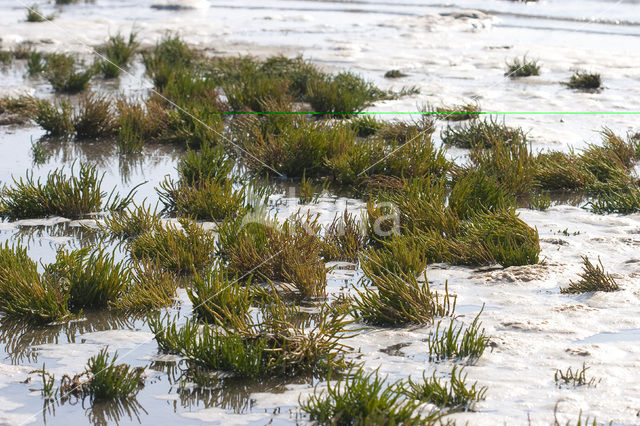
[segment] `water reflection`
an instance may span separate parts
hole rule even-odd
[[[142,424],[142,417],[149,414],[136,398],[126,398],[117,400],[95,404],[85,410],[88,419],[90,424],[97,425],[118,424],[123,420],[135,421]]]
[[[121,329],[132,329],[141,327],[145,322],[147,317],[143,314],[122,315],[122,312],[99,311],[97,312],[85,312],[84,318],[63,323],[57,323],[42,325],[35,324],[21,320],[5,317],[0,319],[0,346],[5,354],[5,358],[15,365],[27,362],[34,364],[38,363],[38,346],[48,344],[55,344],[74,343],[78,335],[94,332]]]
[[[60,138],[53,138],[43,137],[32,145],[31,154],[35,166],[44,169],[64,165],[68,167],[77,162],[88,162],[95,165],[110,176],[116,175],[119,179],[119,184],[125,186],[134,185],[144,181],[144,177],[160,179],[166,174],[174,171],[175,165],[184,152],[184,148],[176,145],[153,143],[149,143],[144,146],[142,152],[137,154],[119,154],[117,145],[114,140],[108,139],[93,141],[83,141],[79,142]]]
[[[118,155],[118,163],[119,173],[123,184],[127,185],[139,183],[133,181],[133,177],[140,175],[144,175],[144,158],[143,154],[127,154],[127,155]]]
[[[185,363],[155,361],[149,368],[164,372],[169,379],[171,386],[169,391],[178,395],[177,399],[171,401],[175,412],[183,410],[194,411],[207,408],[215,407],[238,414],[248,413],[254,411],[256,400],[250,396],[255,393],[272,393],[276,394],[285,392],[288,385],[297,384],[310,384],[314,381],[312,377],[284,378],[267,378],[259,380],[251,378],[230,377],[220,373],[195,366],[189,366]]]
[[[65,221],[50,225],[20,226],[17,231],[13,236],[16,242],[26,246],[31,247],[36,244],[42,245],[43,242],[48,241],[51,247],[57,249],[62,244],[68,244],[73,248],[79,248],[97,244],[102,238],[102,233],[97,230],[77,225],[71,226],[70,223]]]
[[[148,413],[138,400],[134,397],[122,398],[108,401],[92,403],[90,397],[80,398],[71,397],[73,398],[61,398],[54,400],[44,399],[42,412],[43,418],[43,423],[47,425],[47,420],[53,420],[56,415],[56,409],[67,406],[78,407],[83,408],[89,424],[96,425],[120,424],[122,422],[133,422],[142,423],[142,420]]]
[[[111,159],[117,155],[117,147],[113,140],[88,141],[76,142],[62,138],[54,138],[44,137],[37,142],[37,149],[44,152],[50,163],[65,164],[71,165],[76,162],[90,162],[101,168],[105,168],[111,165]]]

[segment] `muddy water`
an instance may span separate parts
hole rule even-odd
[[[528,128],[535,150],[577,148],[600,141],[597,132],[604,125],[620,133],[639,129],[638,115],[607,115],[603,113],[640,111],[640,3],[636,1],[550,0],[527,4],[497,0],[415,1],[180,1],[148,0],[136,2],[105,0],[56,8],[44,3],[40,9],[60,15],[53,23],[26,24],[21,2],[2,0],[0,4],[0,34],[5,48],[22,41],[33,41],[40,50],[91,53],[89,48],[117,31],[137,30],[144,45],[151,45],[169,30],[214,54],[301,55],[331,70],[352,69],[385,88],[416,85],[422,94],[372,106],[370,112],[414,112],[422,104],[478,102],[485,111],[522,112],[554,112],[562,114],[518,114],[504,116],[507,123]],[[640,407],[639,360],[640,298],[640,214],[597,216],[563,202],[545,212],[521,210],[521,217],[541,232],[542,264],[498,270],[478,270],[432,264],[426,273],[436,289],[447,285],[457,295],[460,320],[468,322],[484,307],[483,320],[494,349],[467,370],[470,379],[488,386],[487,400],[477,405],[476,412],[455,414],[454,419],[472,424],[550,424],[554,418],[576,421],[579,410],[613,424],[637,424]],[[312,391],[312,380],[245,382],[222,376],[203,388],[178,359],[160,355],[143,318],[123,318],[88,312],[81,321],[35,329],[0,317],[0,424],[125,423],[146,422],[188,424],[203,422],[238,424],[295,423],[297,401]],[[111,142],[39,141],[43,131],[33,127],[0,129],[0,184],[31,170],[37,178],[58,167],[89,160],[105,173],[103,185],[108,192],[115,187],[122,195],[141,182],[135,201],[158,200],[154,187],[168,175],[173,176],[181,150],[167,145],[148,145],[141,156],[119,156]],[[120,355],[120,361],[147,368],[147,383],[134,402],[90,407],[78,400],[44,407],[37,375],[28,373],[44,364],[58,376],[81,371],[87,359],[105,346]],[[425,341],[430,327],[391,330],[369,329],[350,341],[367,368],[378,368],[392,379],[450,371],[449,363],[429,364]],[[52,261],[58,248],[87,244],[99,237],[76,221],[53,218],[0,224],[0,241],[22,241],[36,260]],[[558,293],[580,271],[580,255],[599,256],[624,289],[616,293],[570,296]],[[30,93],[48,98],[53,93],[46,82],[23,77],[24,70],[9,67],[1,70],[0,94]],[[589,373],[601,380],[596,388],[558,389],[553,380],[555,368],[580,367],[584,361],[591,366]],[[558,83],[567,80],[575,67],[603,74],[605,90],[595,94],[570,91]],[[516,80],[504,79],[505,61],[524,54],[541,59],[542,76]],[[310,207],[326,223],[346,207],[357,212],[361,201],[329,195]],[[99,90],[144,93],[150,86],[138,64],[117,84],[99,85]],[[295,212],[300,205],[284,183],[270,204],[281,219]],[[338,264],[330,276],[329,291],[336,293],[361,275],[349,264]],[[185,317],[192,307],[183,292],[170,314]],[[388,69],[400,69],[410,76],[396,82],[382,78]],[[33,162],[32,143],[38,143],[46,154],[41,165]],[[464,151],[451,150],[449,154],[464,162]],[[464,9],[474,9],[480,13],[456,13]],[[571,115],[577,111],[597,113],[593,115]],[[401,114],[383,117],[409,119]]]

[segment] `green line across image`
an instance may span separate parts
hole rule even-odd
[[[640,115],[640,111],[617,112],[605,111],[597,111],[593,112],[587,111],[522,111],[503,112],[499,111],[471,112],[466,111],[454,112],[440,112],[418,111],[411,112],[405,111],[393,112],[389,111],[379,112],[326,112],[304,111],[270,111],[266,112],[244,111],[228,111],[226,112],[219,112],[219,114],[230,115],[267,115],[271,114],[288,115],[384,115],[457,115],[548,115]]]

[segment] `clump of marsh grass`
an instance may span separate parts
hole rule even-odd
[[[146,107],[149,118],[147,122],[153,130],[152,136],[156,141],[179,144],[191,149],[198,149],[206,144],[215,145],[222,142],[224,127],[223,112],[228,109],[226,105],[221,99],[219,90],[207,79],[199,73],[183,70],[178,70],[170,75],[170,79],[161,91],[162,96],[156,95],[146,102]],[[164,98],[168,98],[175,106],[171,108]]]
[[[41,370],[35,370],[30,373],[41,373],[43,387],[40,393],[45,397],[46,401],[53,401],[57,395],[59,389],[55,389],[55,375],[51,374],[46,371],[46,364],[43,363],[43,366]]]
[[[431,290],[425,275],[425,283],[419,283],[414,274],[409,275],[401,272],[380,271],[377,265],[371,266],[371,259],[361,259],[361,265],[366,278],[371,283],[362,290],[356,289],[357,295],[354,301],[354,315],[363,322],[375,325],[390,326],[395,326],[407,324],[427,324],[432,322],[435,317],[452,315],[455,309],[456,297],[450,295],[446,285],[442,296]]]
[[[454,126],[448,126],[442,131],[441,136],[442,140],[445,144],[467,149],[475,147],[482,147],[487,148],[493,145],[496,140],[509,144],[518,140],[526,140],[524,131],[520,128],[511,128],[491,117],[489,119],[483,120],[473,120],[465,124]]]
[[[575,71],[573,75],[570,77],[569,81],[564,83],[568,87],[572,89],[588,91],[596,91],[602,87],[602,79],[600,74],[596,73],[592,73],[581,71]]]
[[[603,139],[603,146],[591,145],[581,153],[579,164],[585,176],[586,190],[594,199],[588,205],[591,210],[599,214],[616,212],[625,214],[640,211],[640,190],[638,186],[633,168],[639,159],[637,151],[637,143],[633,141],[631,137],[626,141],[606,128],[602,131]]]
[[[208,180],[195,185],[187,185],[167,179],[160,184],[159,193],[160,199],[165,206],[165,211],[171,214],[186,215],[203,220],[221,221],[229,217],[233,217],[245,211],[244,203],[245,193],[243,189],[235,190],[232,183],[228,181]]]
[[[62,169],[57,169],[49,173],[44,184],[40,180],[34,181],[32,174],[27,174],[26,178],[14,179],[14,187],[4,187],[0,193],[0,217],[11,220],[52,216],[60,216],[72,218],[77,218],[89,213],[101,211],[102,202],[106,194],[100,191],[100,187],[102,180],[95,167],[87,164],[82,164],[77,174],[71,168],[71,176],[67,176]]]
[[[381,99],[386,95],[383,92],[370,82],[366,81],[359,76],[350,72],[343,72],[333,76],[325,76],[311,80],[308,87],[308,92],[307,99],[314,111],[337,118],[346,118],[353,114],[361,111],[375,101]]]
[[[308,414],[313,421],[321,425],[409,424],[424,424],[430,420],[434,420],[436,416],[421,418],[414,413],[417,407],[416,402],[406,399],[400,391],[401,382],[387,383],[386,378],[380,376],[378,370],[367,373],[359,366],[354,367],[332,385],[330,376],[326,390],[319,390],[319,385],[314,389],[314,394],[305,401],[299,401],[302,410]]]
[[[479,146],[473,147],[469,155],[469,163],[457,173],[461,174],[475,169],[493,178],[502,188],[506,194],[514,196],[527,195],[533,187],[533,178],[536,166],[535,158],[530,150],[524,135],[520,135],[510,141],[503,139],[495,139],[487,147]]]
[[[308,177],[328,175],[330,171],[326,160],[345,152],[347,148],[352,145],[355,138],[355,132],[348,126],[341,124],[337,125],[324,121],[312,121],[303,116],[286,115],[286,116],[269,116],[265,118],[248,117],[238,121],[235,133],[241,146],[246,152],[245,160],[248,166],[254,170],[272,173],[274,170],[291,178],[302,177],[303,173]]]
[[[75,129],[73,124],[71,104],[66,100],[51,102],[44,100],[37,101],[37,110],[34,119],[46,132],[46,136],[57,137],[62,137],[70,135],[74,133]]]
[[[361,224],[355,216],[351,214],[345,209],[344,213],[336,216],[332,222],[325,231],[324,241],[323,256],[327,261],[342,261],[357,262],[359,253],[367,246],[367,238],[365,233]]]
[[[87,388],[88,393],[94,401],[102,401],[133,396],[141,386],[144,368],[132,368],[126,364],[120,364],[116,365],[117,355],[114,355],[111,359],[106,349],[103,349],[99,354],[89,359],[87,366],[87,371],[90,376]]]
[[[289,81],[283,77],[275,77],[268,75],[264,75],[257,70],[247,72],[246,79],[224,84],[224,90],[230,105],[233,110],[238,111],[246,110],[260,112],[271,112],[270,106],[274,104],[280,105],[289,103],[292,99],[288,92]]]
[[[283,56],[275,56],[262,61],[249,57],[227,58],[218,57],[213,59],[208,65],[212,79],[223,88],[232,109],[238,111],[292,111],[291,107],[274,109],[275,104],[281,107],[293,101],[300,102],[307,98],[309,83],[325,75],[314,66],[300,57],[294,58],[287,58]]]
[[[534,185],[540,188],[550,190],[573,190],[585,187],[587,178],[579,166],[579,158],[573,152],[567,153],[553,151],[539,154],[536,158],[536,164],[534,178]]]
[[[117,130],[117,141],[119,152],[123,154],[138,153],[142,151],[145,141],[150,140],[157,140],[166,128],[166,123],[168,119],[167,113],[162,106],[152,99],[142,102],[135,102],[122,97],[116,100],[117,117],[115,119],[115,123]]]
[[[586,372],[589,367],[586,366],[586,363],[583,363],[582,368],[574,370],[570,367],[565,371],[560,370],[562,369],[557,369],[554,375],[554,379],[558,387],[565,386],[573,386],[571,387],[585,386],[589,387],[595,385],[597,379],[594,377],[587,379]]]
[[[640,188],[638,188],[636,180],[630,177],[617,179],[617,181],[607,185],[598,185],[591,187],[592,196],[595,197],[588,204],[588,208],[593,212],[597,214],[619,213],[624,214],[634,213],[640,211]]]
[[[437,379],[435,371],[430,379],[425,376],[423,382],[417,383],[409,379],[405,386],[404,391],[406,395],[415,400],[431,403],[439,407],[451,410],[462,410],[466,411],[472,409],[474,403],[485,399],[487,387],[483,386],[478,387],[477,381],[469,386],[466,382],[466,373],[463,377],[463,369],[457,370],[457,366],[453,366],[451,373],[451,378],[449,383]]]
[[[614,156],[625,169],[631,170],[640,159],[640,139],[638,139],[638,135],[627,135],[627,140],[625,140],[621,137],[616,135],[613,131],[605,127],[600,133],[603,139],[603,148]]]
[[[289,58],[282,56],[274,56],[268,58],[260,64],[260,70],[263,74],[272,76],[285,78],[289,83],[288,92],[296,102],[304,100],[307,93],[309,82],[321,75],[322,73],[315,65],[305,60],[300,56],[293,58]]]
[[[325,306],[320,309],[317,321],[292,322],[298,311],[298,307],[285,305],[274,293],[274,302],[262,308],[260,320],[247,316],[232,316],[230,324],[222,324],[215,328],[201,324],[194,320],[188,320],[181,328],[177,327],[175,321],[165,321],[158,316],[150,318],[149,324],[161,350],[182,355],[190,362],[211,369],[232,372],[241,377],[267,377],[275,375],[289,377],[301,374],[320,373],[345,367],[344,354],[346,347],[340,341],[344,336],[347,322],[345,314],[337,314]]]
[[[477,104],[472,104],[467,104],[437,107],[435,110],[437,120],[438,119],[449,121],[460,121],[477,119],[482,111]]]
[[[237,220],[233,223],[223,224],[220,229],[220,251],[224,258],[228,260],[228,267],[231,274],[245,277],[248,270],[255,280],[279,282],[304,297],[312,297],[323,296],[325,292],[327,267],[322,256],[323,244],[319,236],[320,226],[317,222],[317,216],[305,215],[294,215],[281,224],[263,219],[247,223]]]
[[[411,244],[412,250],[420,252],[421,256],[403,256],[408,260],[407,264],[419,266],[423,262],[444,262],[452,264],[473,265],[483,265],[497,263],[506,266],[522,265],[536,263],[540,252],[538,232],[522,221],[511,206],[508,198],[492,198],[494,194],[483,185],[476,189],[471,186],[455,191],[453,202],[447,205],[447,190],[443,179],[421,179],[410,181],[399,190],[386,194],[387,200],[394,205],[402,226],[400,231],[414,240]],[[479,181],[474,178],[469,184],[477,185]],[[407,247],[397,253],[407,252]]]
[[[187,293],[194,306],[194,313],[197,318],[209,324],[223,325],[241,318],[244,322],[248,321],[249,312],[253,298],[249,287],[250,283],[243,282],[236,277],[230,276],[223,266],[219,264],[209,270],[202,276],[195,276],[190,287],[187,288]]]
[[[570,285],[568,287],[561,289],[561,293],[572,294],[600,291],[609,292],[620,290],[619,286],[610,274],[606,273],[599,258],[599,265],[593,265],[587,256],[583,256],[583,271],[580,275],[580,280],[576,282],[571,281]]]
[[[382,140],[386,142],[396,143],[399,145],[403,145],[417,136],[422,136],[422,134],[432,134],[434,129],[431,121],[427,121],[426,116],[422,115],[420,120],[416,121],[410,121],[396,120],[383,122],[379,129],[376,131],[376,135]]]
[[[225,153],[223,148],[219,146],[204,145],[198,150],[189,150],[181,160],[178,166],[178,171],[181,179],[191,185],[204,181],[213,180],[233,180],[230,176],[235,164],[234,160]]]
[[[422,131],[415,127],[406,137],[406,142],[394,140],[384,140],[384,127],[380,132],[370,139],[358,141],[333,158],[327,158],[326,162],[337,182],[346,185],[366,183],[372,178],[380,177],[419,178],[430,176],[437,177],[443,176],[453,167],[453,163],[446,158],[446,150],[435,146],[430,132]],[[388,155],[391,151],[394,155]]]
[[[388,273],[403,273],[417,275],[422,273],[426,267],[428,260],[424,252],[421,241],[413,235],[395,235],[390,238],[382,241],[375,246],[368,249],[361,254],[370,261],[367,263],[371,266],[373,274]]]
[[[380,91],[380,98],[378,99],[385,100],[391,100],[398,99],[402,97],[410,96],[420,94],[420,88],[416,86],[404,86],[399,90],[390,90],[385,93],[384,91]]]
[[[130,110],[124,115],[118,115],[118,128],[117,141],[119,152],[122,154],[130,154],[142,152],[145,141],[142,131],[139,126],[141,122],[140,118],[144,117],[144,111],[140,108],[140,114],[136,117],[133,116],[132,110]]]
[[[163,271],[160,265],[146,261],[139,261],[134,264],[132,268],[132,277],[131,281],[127,282],[123,290],[117,300],[110,302],[109,307],[113,309],[132,312],[137,312],[146,311],[163,308],[171,305],[174,301],[177,288],[180,283],[179,278],[174,274],[169,272]]]
[[[615,147],[605,146],[595,146],[591,145],[581,153],[579,160],[584,170],[589,176],[589,180],[587,186],[593,185],[614,183],[618,180],[627,176],[631,166],[635,163],[635,156],[627,157],[627,153],[617,153]],[[622,154],[625,158],[619,155]]]
[[[531,197],[529,201],[529,208],[536,210],[544,211],[548,209],[552,205],[552,201],[550,197],[543,193],[534,193]]]
[[[151,52],[144,52],[143,57],[147,73],[152,80],[156,88],[161,89],[165,87],[172,78],[172,75],[183,69],[188,69],[194,64],[196,57],[196,52],[187,46],[179,37],[175,36],[168,36],[158,42]]]
[[[484,352],[489,342],[489,337],[486,336],[484,328],[481,329],[481,324],[479,320],[482,310],[468,327],[456,326],[452,320],[447,328],[440,332],[441,321],[437,322],[435,330],[429,335],[427,342],[430,360],[440,360],[452,358],[461,359],[467,359],[472,362],[478,359]]]
[[[12,51],[14,58],[20,60],[24,60],[28,59],[33,51],[34,51],[32,47],[30,42],[23,42],[15,47]]]
[[[563,424],[558,420],[557,413],[557,403],[554,410],[554,419],[553,426],[597,426],[602,424],[606,424],[611,425],[614,423],[611,421],[607,423],[598,422],[597,418],[593,416],[593,420],[590,416],[583,417],[583,413],[580,409],[577,422],[573,423],[567,419],[567,422]]]
[[[494,175],[487,173],[482,167],[477,169],[471,168],[461,177],[454,184],[449,194],[449,207],[459,219],[468,219],[480,212],[487,211],[495,211],[511,207],[515,207],[516,201],[498,181]]]
[[[124,399],[133,397],[144,384],[143,378],[144,368],[140,367],[132,368],[126,364],[116,364],[117,354],[111,358],[106,348],[89,359],[84,372],[77,374],[72,377],[66,374],[62,377],[59,387],[54,390],[55,377],[47,372],[43,366],[43,370],[38,370],[42,375],[44,384],[43,395],[51,399],[58,397],[65,402],[72,396],[84,399],[88,396],[92,403]]]
[[[392,69],[394,70],[387,71],[384,75],[385,78],[392,79],[400,78],[409,76],[408,75],[408,74],[402,72],[402,71],[396,69]]]
[[[134,205],[121,211],[113,212],[111,215],[104,218],[104,223],[97,223],[100,229],[112,237],[123,241],[135,238],[144,233],[151,231],[160,224],[160,215],[156,208],[152,210],[150,206],[145,208],[144,202],[139,206]]]
[[[105,96],[93,93],[82,97],[77,109],[73,116],[73,122],[76,138],[82,140],[103,138],[113,136],[116,131],[116,124],[111,106],[111,101]]]
[[[20,96],[18,97],[0,97],[0,114],[15,114],[19,115],[30,116],[34,114],[36,110],[37,104],[34,98],[27,96]]]
[[[326,187],[326,183],[324,186],[319,186],[314,184],[312,179],[307,179],[304,171],[302,178],[300,182],[299,193],[299,202],[302,204],[306,204],[316,202],[319,197],[322,193]]]
[[[98,65],[100,70],[105,78],[109,79],[119,77],[121,69],[127,67],[132,58],[135,54],[140,44],[136,40],[136,33],[132,32],[126,41],[124,36],[120,34],[109,37],[109,40],[103,45],[97,48],[97,51],[105,57]]]
[[[8,51],[0,50],[0,63],[4,66],[6,66],[12,63],[14,59],[12,52]]]
[[[48,281],[55,283],[60,287],[65,287],[69,296],[68,303],[70,308],[75,312],[86,308],[93,309],[106,307],[120,296],[131,278],[130,270],[121,262],[116,262],[113,255],[109,255],[101,248],[94,249],[84,248],[79,250],[69,251],[59,251],[55,262],[45,268],[45,276]]]
[[[27,9],[27,14],[26,18],[27,22],[42,22],[46,20],[46,19],[41,12],[37,4],[35,4],[28,8]]]
[[[436,262],[437,263],[443,262],[453,265],[467,265],[471,266],[486,265],[493,265],[498,263],[484,245],[482,240],[463,235],[458,235],[454,238],[446,238],[434,231],[429,231],[425,233],[419,232],[412,235],[417,239],[416,243],[425,252],[423,255],[427,260],[428,263]]]
[[[299,204],[307,204],[312,202],[317,199],[318,195],[317,191],[311,179],[307,179],[303,171],[303,176],[300,183],[299,194]]]
[[[19,246],[13,247],[6,245],[0,249],[2,256],[0,263],[0,294],[3,298],[0,309],[10,315],[42,323],[67,320],[87,309],[107,309],[144,311],[153,308],[160,308],[171,304],[178,284],[175,276],[162,272],[157,265],[146,262],[135,263],[131,266],[123,261],[117,262],[112,254],[107,254],[104,248],[91,246],[76,250],[62,250],[57,253],[55,262],[44,266],[44,271],[40,274],[35,263],[26,254],[26,250]]]
[[[154,224],[153,228],[144,232],[135,238],[129,241],[128,248],[133,257],[139,260],[144,260],[158,265],[167,271],[179,274],[189,274],[203,271],[212,266],[214,260],[215,240],[213,235],[195,222],[189,219],[183,218],[178,220],[180,228],[172,224]]]
[[[200,151],[189,151],[178,166],[180,179],[176,182],[168,178],[160,184],[159,194],[166,211],[172,214],[193,216],[198,219],[218,221],[243,215],[247,210],[245,203],[246,193],[244,188],[237,190],[233,187],[234,180],[230,174],[234,166],[234,161],[226,155],[221,146],[213,147],[205,144]]]
[[[511,62],[507,62],[507,70],[504,75],[511,78],[525,77],[532,76],[538,76],[540,73],[540,66],[538,60],[533,59],[529,59],[525,56],[521,58],[517,57],[512,60]]]
[[[82,69],[82,66],[78,66],[76,59],[72,56],[65,54],[59,54],[55,53],[47,56],[45,74],[45,76],[56,92],[62,93],[73,94],[83,91],[88,87],[90,79],[93,75],[94,71],[92,67]]]
[[[513,210],[502,210],[495,212],[478,215],[463,226],[463,233],[470,243],[469,248],[476,240],[489,253],[496,262],[505,267],[512,266],[534,264],[538,262],[540,250],[538,230],[532,228],[519,218]]]
[[[48,21],[52,21],[56,16],[53,14],[45,16],[40,10],[37,4],[35,4],[27,8],[27,12],[26,19],[27,22],[36,23]]]
[[[580,191],[591,199],[585,207],[598,214],[615,213],[629,214],[640,210],[640,193],[633,168],[638,161],[637,144],[630,135],[626,141],[609,130],[605,128],[602,132],[603,140],[602,146],[590,145],[583,151],[579,153],[569,152],[570,153],[552,152],[539,154],[535,161],[533,180],[534,186],[542,189],[557,190],[555,189]]]
[[[144,384],[144,368],[140,367],[131,368],[128,364],[116,364],[118,354],[114,354],[112,358],[104,347],[99,353],[88,360],[84,371],[71,377],[67,374],[63,375],[59,387],[54,389],[55,383],[55,376],[47,372],[44,365],[42,369],[34,371],[42,374],[43,386],[42,394],[49,400],[59,399],[65,401],[71,397],[84,398],[89,397],[92,403],[126,399],[134,397]]]
[[[38,272],[36,263],[30,259],[25,248],[18,246],[11,246],[7,243],[0,247],[0,310],[9,316],[26,319],[40,323],[64,320],[70,318],[71,314],[67,306],[68,294],[59,287],[43,279]]]
[[[0,310],[11,316],[41,323],[67,320],[86,309],[98,309],[145,310],[167,306],[172,302],[177,285],[175,277],[163,273],[154,265],[147,263],[137,264],[131,267],[122,262],[116,262],[113,255],[108,255],[102,247],[89,247],[71,251],[58,251],[55,262],[44,266],[42,275],[38,272],[36,263],[28,257],[24,248],[5,244],[0,250],[1,257],[0,262]]]
[[[397,210],[394,206],[393,202],[378,202],[373,199],[367,200],[364,225],[367,238],[367,243],[373,246],[379,246],[390,238],[400,233],[399,215]]]
[[[20,96],[18,97],[4,97],[0,98],[0,119],[3,125],[9,125],[14,124],[21,125],[29,123],[30,119],[34,118],[37,107],[37,102],[34,98],[27,96]]]
[[[34,76],[39,74],[43,72],[46,67],[46,56],[41,52],[33,50],[27,59],[27,71],[30,76]]]
[[[419,232],[415,234],[429,262],[444,262],[455,265],[489,265],[497,263],[505,267],[512,266],[534,264],[538,262],[540,250],[538,231],[530,227],[519,218],[513,210],[502,210],[500,211],[477,214],[468,221],[462,221],[453,238],[448,238],[434,229],[424,232]]]
[[[374,116],[370,115],[363,115],[352,118],[349,122],[350,127],[355,130],[357,136],[362,137],[367,137],[373,135],[386,125],[383,121],[377,120]]]

